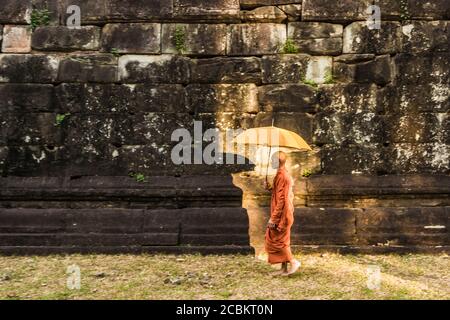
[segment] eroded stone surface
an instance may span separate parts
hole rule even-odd
[[[44,27],[39,27],[33,32],[32,39],[32,49],[44,51],[61,51],[84,50],[98,50],[100,45],[100,27],[89,26],[77,28],[70,28],[62,26],[42,26]]]
[[[342,25],[326,23],[310,22],[294,22],[288,24],[288,38],[292,39],[301,53],[325,55],[339,55],[342,51],[342,37],[343,29]]]
[[[219,58],[201,59],[197,59],[192,62],[191,69],[191,81],[195,83],[254,83],[258,84],[261,83],[262,75],[261,77],[262,71],[260,59],[255,57],[242,57],[244,58],[236,57],[217,57]]]
[[[14,54],[0,54],[0,82],[12,82],[25,83],[29,82],[34,83],[50,83],[55,81],[57,76],[59,61],[58,56],[48,55],[15,54]]]
[[[31,29],[27,26],[23,26],[5,25],[3,29],[2,52],[7,53],[29,53],[31,50]]]
[[[343,49],[343,53],[366,53],[383,54],[400,52],[401,44],[401,25],[397,22],[388,22],[382,21],[380,29],[376,29],[370,30],[368,27],[366,22],[355,22],[349,25],[345,28],[343,38],[344,42]]]
[[[277,7],[273,6],[266,6],[262,7],[249,11],[242,11],[241,16],[242,20],[250,22],[266,22],[279,23],[284,21],[287,17],[283,11]]]
[[[162,27],[162,52],[165,53],[177,54],[177,53],[197,55],[224,55],[226,52],[226,46],[227,28],[225,24],[164,24]]]
[[[118,80],[118,71],[117,67],[118,59],[112,55],[106,54],[102,55],[98,54],[99,55],[74,55],[68,56],[61,60],[58,73],[58,80],[62,82],[100,82],[113,83]]]
[[[240,8],[239,0],[212,0],[208,1],[194,0],[173,0],[174,10],[174,15],[177,19],[188,20],[210,20],[233,21],[239,20]]]
[[[256,55],[273,54],[278,53],[286,41],[287,37],[286,32],[286,26],[283,24],[263,23],[265,24],[239,24],[230,26],[227,39],[227,55]]]
[[[119,57],[119,79],[123,82],[127,82],[134,83],[139,82],[162,83],[187,83],[189,78],[189,66],[190,60],[176,55],[165,54],[165,55],[152,56],[140,55],[127,55]]]
[[[196,84],[187,86],[187,91],[189,100],[189,104],[193,110],[200,113],[211,112],[232,112],[236,111],[253,113],[258,112],[259,109],[257,96],[258,92],[256,85],[252,84],[245,84],[235,85],[231,84],[209,85],[194,85]]]
[[[152,24],[142,24],[133,23],[131,24],[108,24],[103,28],[102,35],[102,52],[131,53],[151,53],[156,54],[161,52],[161,25],[156,23]]]

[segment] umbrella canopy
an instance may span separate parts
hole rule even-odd
[[[272,126],[270,127],[262,127],[249,129],[237,136],[234,140],[237,144],[246,145],[252,145],[270,147],[268,154],[268,158],[270,156],[272,148],[285,148],[308,151],[313,150],[304,139],[297,134],[291,131]],[[267,164],[266,173],[266,183],[268,178],[268,168],[269,164]]]
[[[297,134],[291,131],[275,127],[265,127],[255,128],[249,129],[237,136],[233,141],[239,144],[264,146],[271,147],[278,147],[294,149],[301,150],[311,151],[312,149],[304,139]]]

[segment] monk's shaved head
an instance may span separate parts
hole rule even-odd
[[[286,164],[287,156],[283,151],[279,151],[275,153],[274,153],[271,160],[272,160],[272,167],[275,169],[282,167]]]
[[[280,164],[281,165],[285,164],[287,159],[287,154],[282,151],[281,151],[277,152],[277,153]]]

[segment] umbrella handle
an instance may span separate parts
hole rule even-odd
[[[268,154],[268,161],[266,169],[266,183],[268,183],[268,172],[270,159],[271,149],[272,151],[272,146],[270,146]]]

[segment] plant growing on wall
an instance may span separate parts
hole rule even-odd
[[[129,175],[129,176],[133,178],[138,182],[145,182],[145,175],[141,173],[130,172]]]
[[[400,0],[400,7],[401,13],[400,11],[400,16],[402,20],[409,20],[411,17],[409,12],[408,1],[409,0]]]
[[[329,68],[325,73],[324,84],[333,84],[335,82],[334,79],[332,72]]]
[[[313,80],[304,78],[302,81],[304,84],[314,87],[315,88],[319,87],[318,86],[318,84]]]
[[[302,177],[308,178],[309,177],[313,175],[313,173],[311,169],[304,169],[302,172]]]
[[[294,54],[299,53],[299,49],[295,43],[291,38],[288,38],[284,44],[281,49],[281,53],[288,54]]]
[[[38,10],[34,9],[31,13],[31,22],[30,22],[32,30],[34,31],[37,27],[42,26],[48,25],[50,22],[50,11],[46,9]]]
[[[112,54],[116,57],[119,57],[120,55],[119,50],[116,48],[112,48],[110,52]]]
[[[70,116],[70,113],[65,113],[67,114],[58,114],[56,115],[56,119],[55,126],[61,126],[62,124],[66,119],[66,118]]]
[[[185,39],[186,37],[184,28],[180,26],[177,26],[175,30],[174,38],[175,46],[177,51],[182,54],[185,50],[186,51]]]

